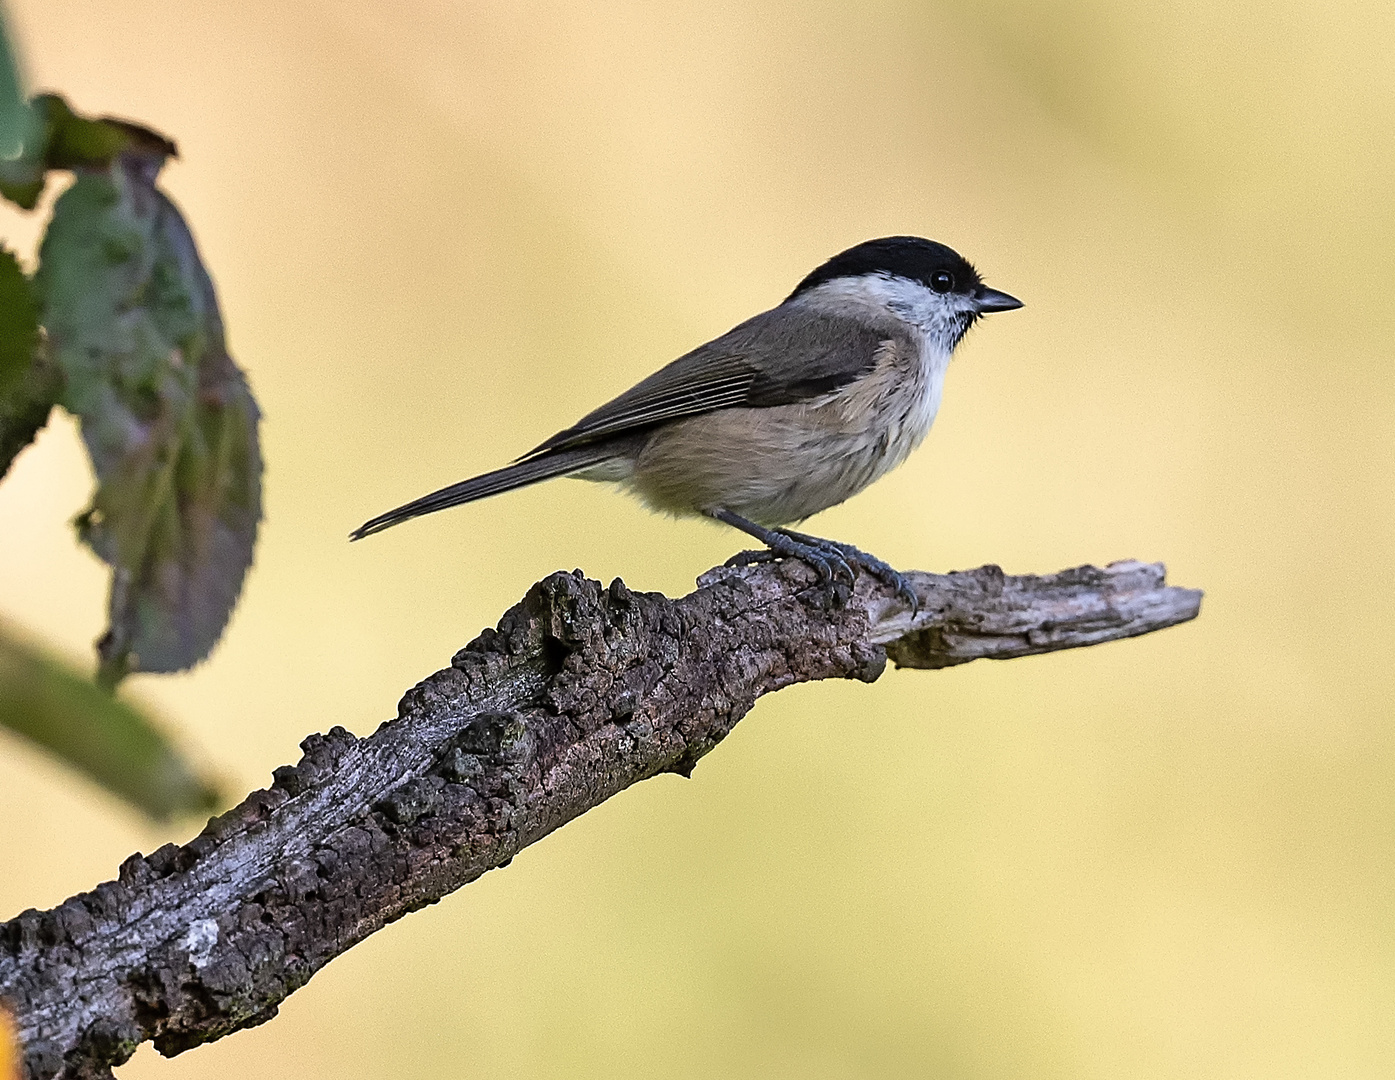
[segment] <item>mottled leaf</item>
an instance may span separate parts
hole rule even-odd
[[[258,411],[243,376],[228,354],[214,290],[181,214],[153,182],[160,160],[126,155],[102,171],[83,171],[55,206],[34,284],[51,354],[64,379],[62,404],[77,415],[99,482],[91,507],[78,520],[79,537],[113,568],[108,632],[99,645],[102,682],[112,686],[128,671],[179,671],[204,659],[223,631],[251,562],[260,513],[261,463],[257,434]]]
[[[212,784],[201,777],[158,728],[132,707],[0,628],[0,725],[22,735],[154,818],[207,811],[217,803],[217,793]]]

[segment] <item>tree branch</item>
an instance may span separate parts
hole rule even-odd
[[[1072,648],[1145,633],[1196,617],[1202,594],[1165,585],[1163,567],[1132,562],[1011,578],[994,566],[949,575],[907,574],[921,601],[916,617],[865,574],[836,604],[801,563],[709,571],[696,591],[678,600],[559,572],[538,583],[502,619],[402,698],[397,718],[361,740],[339,727],[305,739],[300,764],[275,769],[273,785],[210,823],[195,840],[127,859],[116,878],[47,912],[27,911],[0,927],[0,994],[18,1022],[28,1078],[106,1078],[148,1038],[167,1056],[273,1018],[281,1001],[337,955],[406,913],[435,902],[631,784],[666,771],[687,775],[762,695],[799,682],[836,677],[874,681],[890,659],[903,666],[930,668]]]

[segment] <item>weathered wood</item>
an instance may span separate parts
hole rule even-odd
[[[665,772],[689,773],[762,695],[795,683],[835,677],[875,681],[889,657],[901,666],[938,668],[981,658],[1009,658],[1144,634],[1197,616],[1201,593],[1165,586],[1163,567],[1128,562],[1040,577],[1010,577],[994,566],[959,574],[907,574],[921,601],[915,617],[881,585],[863,575],[852,592],[832,598],[800,563],[709,571],[696,591],[678,600],[558,572],[534,586],[502,619],[402,698],[397,717],[363,740],[338,727],[305,739],[300,764],[276,769],[272,787],[253,793],[191,841],[127,859],[117,877],[46,912],[29,910],[0,927],[0,995],[19,1022],[27,1078],[104,1078],[148,1038],[167,1056],[273,1018],[281,1002],[329,961],[378,929],[508,862],[518,851],[637,781]]]

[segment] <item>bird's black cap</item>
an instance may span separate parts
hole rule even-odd
[[[919,282],[930,288],[936,288],[936,275],[950,274],[950,289],[935,289],[972,295],[981,286],[981,278],[972,265],[951,248],[931,240],[913,236],[894,236],[865,241],[831,258],[805,277],[785,302],[817,286],[838,278],[877,275],[895,276]]]

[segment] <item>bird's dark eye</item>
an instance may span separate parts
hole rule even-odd
[[[946,271],[939,271],[932,274],[930,281],[930,286],[932,290],[938,293],[946,293],[951,291],[954,286],[954,279],[952,274]]]

